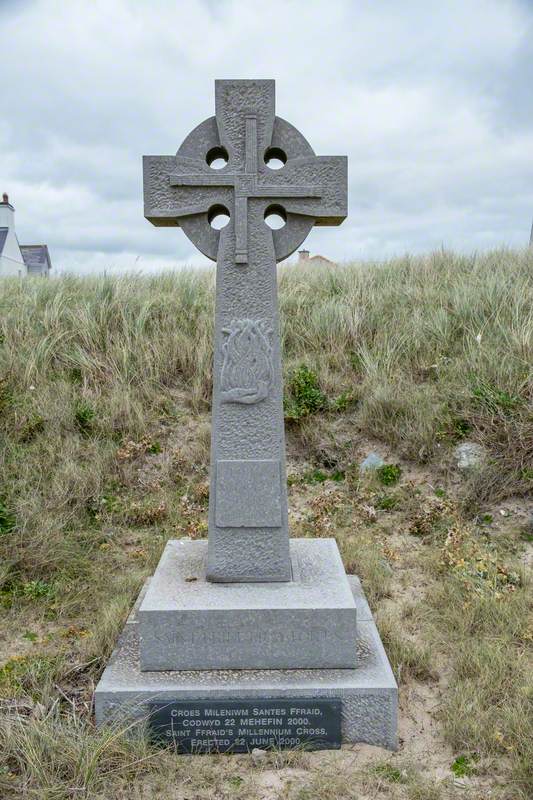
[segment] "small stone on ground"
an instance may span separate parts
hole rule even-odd
[[[253,748],[251,753],[252,759],[254,763],[259,763],[265,760],[267,755],[267,751],[257,748]]]
[[[385,461],[376,453],[372,452],[360,463],[360,471],[363,472],[370,470],[375,470],[385,465]]]
[[[465,470],[475,469],[475,468],[479,467],[485,458],[486,452],[484,447],[474,442],[464,442],[455,448],[454,455],[458,469]]]

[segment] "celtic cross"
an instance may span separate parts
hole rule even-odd
[[[314,225],[339,225],[347,214],[347,162],[345,157],[318,157],[296,128],[275,115],[275,88],[273,80],[220,80],[215,82],[215,116],[204,121],[188,135],[175,156],[144,156],[144,217],[157,226],[180,226],[198,249],[217,263],[208,558],[207,578],[215,582],[284,581],[291,580],[285,463],[282,379],[278,312],[276,262],[286,258],[300,246]],[[275,212],[285,224],[278,230],[271,230],[265,220]],[[230,219],[221,231],[210,225],[222,213]],[[274,158],[283,166],[274,170],[269,166]]]

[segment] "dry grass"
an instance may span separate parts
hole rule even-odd
[[[330,754],[271,754],[259,765],[248,757],[176,759],[172,753],[152,750],[140,732],[130,740],[118,731],[97,732],[92,725],[91,692],[145,576],[152,571],[169,536],[206,536],[213,273],[185,272],[163,277],[2,282],[0,298],[0,652],[0,796],[8,798],[195,798],[366,798],[522,800],[531,793],[531,672],[530,591],[521,561],[531,535],[516,511],[501,519],[493,503],[521,496],[524,510],[533,484],[532,346],[533,342],[533,254],[502,251],[473,259],[442,252],[423,258],[315,269],[284,268],[279,275],[287,392],[291,522],[293,536],[336,536],[347,568],[361,576],[401,687],[403,746],[396,756],[356,747]],[[360,477],[356,466],[371,440],[403,468],[398,484],[386,485],[375,477]],[[465,479],[451,468],[451,448],[464,437],[482,443],[490,454],[484,467]],[[458,757],[467,765],[460,781],[450,768]],[[425,739],[423,719],[432,719],[432,737]]]

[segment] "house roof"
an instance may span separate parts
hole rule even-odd
[[[309,257],[307,260],[310,262],[324,262],[330,264],[335,264],[331,260],[323,256],[317,254],[317,255]]]
[[[7,236],[8,230],[10,230],[6,227],[0,227],[0,255],[2,254],[5,243]]]
[[[29,271],[40,271],[44,268],[51,269],[51,263],[48,250],[47,245],[21,245],[20,250],[24,261]]]
[[[298,250],[299,259],[297,260],[301,263],[314,263],[316,264],[322,262],[322,263],[334,265],[334,262],[322,255],[318,254],[310,256],[310,251],[306,249]]]

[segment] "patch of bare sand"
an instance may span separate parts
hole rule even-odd
[[[276,770],[272,769],[266,769],[256,773],[254,777],[254,781],[258,791],[258,797],[262,800],[279,800],[285,796],[292,786],[298,787],[307,782],[310,774],[308,770],[288,767]]]
[[[423,765],[424,776],[438,780],[451,776],[450,767],[454,760],[453,750],[444,740],[439,728],[436,715],[443,701],[444,687],[440,681],[431,684],[413,683],[403,687],[400,692],[399,715],[399,738],[401,755],[416,764]]]
[[[43,650],[53,638],[61,632],[56,623],[28,620],[27,629],[19,623],[16,629],[10,624],[9,615],[4,615],[4,627],[0,635],[0,668],[8,661],[13,658],[25,658]]]

